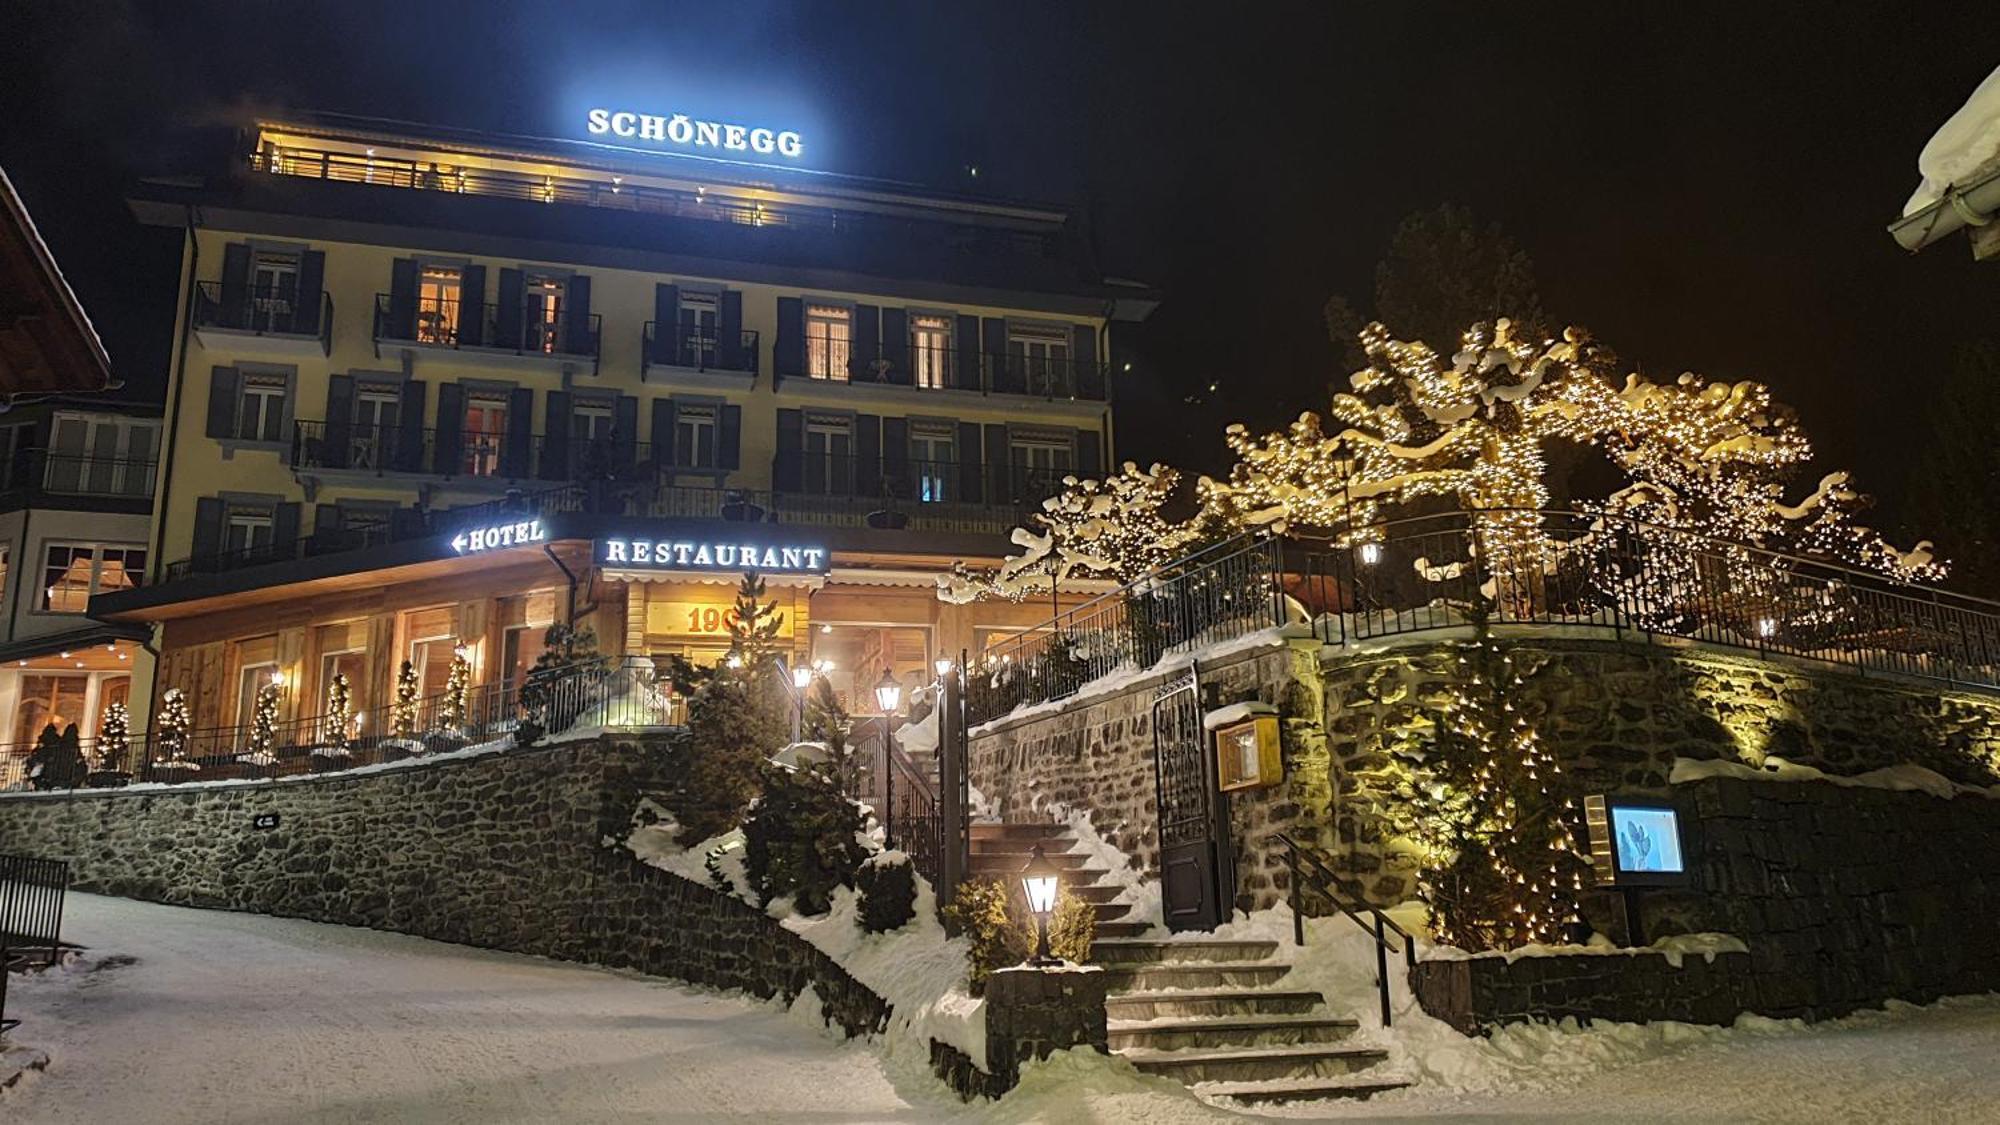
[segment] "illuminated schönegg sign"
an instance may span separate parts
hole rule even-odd
[[[587,114],[587,131],[594,136],[607,136],[685,149],[708,149],[780,156],[794,161],[803,154],[802,137],[794,131],[695,120],[684,114],[660,115],[592,107]]]
[[[819,546],[782,546],[626,538],[613,538],[598,541],[598,560],[602,565],[695,570],[754,570],[773,573],[824,573],[827,569],[827,551]]]

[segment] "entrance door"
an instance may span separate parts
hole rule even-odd
[[[1229,919],[1231,907],[1224,889],[1232,884],[1219,826],[1226,823],[1226,812],[1214,772],[1214,761],[1203,726],[1198,680],[1192,671],[1163,685],[1156,694],[1152,710],[1156,757],[1156,803],[1160,851],[1162,911],[1169,930],[1212,930]]]

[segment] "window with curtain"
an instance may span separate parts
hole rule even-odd
[[[809,303],[805,313],[807,373],[812,378],[844,381],[848,379],[851,354],[851,311],[844,307]]]

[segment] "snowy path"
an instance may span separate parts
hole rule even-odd
[[[29,1021],[17,1034],[53,1056],[49,1070],[0,1095],[0,1120],[12,1123],[326,1122],[703,1121],[732,1117],[778,1122],[934,1120],[958,1108],[940,1093],[916,1087],[911,1108],[865,1044],[842,1044],[774,1007],[637,977],[358,929],[74,895],[65,932],[100,956],[132,954],[140,963],[19,985],[9,1007]]]
[[[71,897],[67,931],[96,957],[138,956],[139,962],[21,981],[9,1006],[28,1020],[22,1040],[50,1051],[51,1069],[0,1095],[0,1123],[262,1123],[692,1122],[737,1119],[777,1122],[979,1121],[1161,1125],[1246,1119],[1199,1103],[1169,1081],[1141,1078],[1112,1060],[1063,1058],[1028,1072],[1023,1089],[999,1103],[962,1107],[925,1073],[886,1069],[879,1049],[842,1041],[778,1007],[644,978],[363,930],[77,895]],[[1847,1122],[2000,1122],[2000,997],[1877,1013],[1807,1029],[1771,1024],[1725,1031],[1673,1025],[1564,1034],[1545,1029],[1498,1040],[1506,1051],[1453,1038],[1439,1044],[1438,1059],[1460,1058],[1470,1093],[1427,1086],[1368,1103],[1278,1109],[1275,1115],[1356,1121],[1433,1117],[1462,1122]]]

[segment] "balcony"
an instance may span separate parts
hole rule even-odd
[[[384,346],[453,351],[463,357],[481,357],[510,365],[565,366],[588,364],[591,374],[598,373],[602,315],[561,312],[549,317],[534,309],[494,303],[472,304],[449,299],[377,293],[373,323],[373,338],[378,358]]]
[[[781,523],[805,526],[861,527],[1001,535],[1018,526],[1025,512],[1062,488],[1060,475],[1019,467],[911,460],[885,471],[881,464],[851,457],[786,453],[774,458],[774,478],[781,487],[758,490],[662,483],[656,490],[647,514],[659,517]]]
[[[809,338],[800,354],[786,361],[787,349],[780,343],[778,375],[821,382],[906,388],[928,392],[1009,396],[1055,401],[1105,402],[1108,397],[1108,366],[1093,360],[963,351],[953,348],[912,348],[904,359],[881,358],[865,361],[854,357],[847,341]]]
[[[197,285],[193,313],[193,330],[205,347],[243,348],[247,339],[257,341],[257,347],[279,354],[329,354],[334,311],[331,297],[323,290],[305,293],[294,287],[259,287],[200,281]]]
[[[754,380],[759,367],[759,334],[752,330],[726,335],[715,329],[670,324],[663,335],[656,320],[644,324],[642,382],[650,381],[657,374],[666,379],[702,382],[712,385],[747,388]],[[716,378],[687,380],[689,374]]]
[[[296,421],[289,463],[298,472],[425,476],[504,488],[528,481],[626,481],[651,478],[650,449],[647,443],[581,440],[469,430],[408,429],[319,421]]]
[[[40,449],[22,449],[11,458],[0,462],[0,510],[30,507],[145,513],[151,509],[158,463],[150,459],[127,459],[83,453],[64,453]]]

